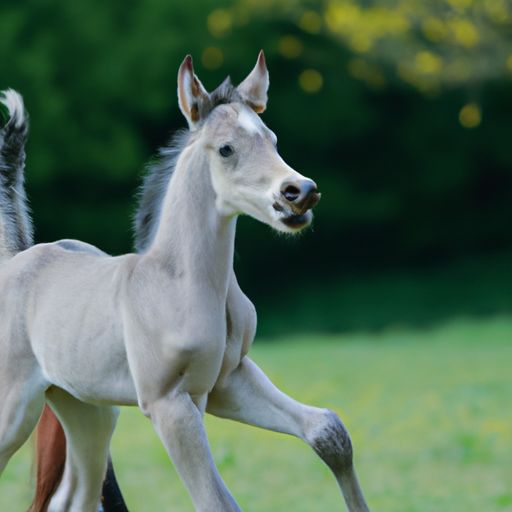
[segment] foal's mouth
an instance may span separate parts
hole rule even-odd
[[[299,229],[304,227],[310,224],[312,216],[309,209],[306,213],[302,214],[297,214],[291,215],[287,217],[282,218],[281,221],[287,226],[294,229]]]
[[[279,220],[288,227],[293,229],[298,230],[303,228],[310,224],[312,220],[312,209],[307,209],[302,211],[298,211],[294,208],[289,207],[284,205],[277,201],[275,201],[272,206],[275,211],[281,214]]]

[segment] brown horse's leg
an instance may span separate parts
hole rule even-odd
[[[66,451],[66,442],[64,432],[58,420],[48,405],[46,405],[40,418],[36,433],[36,486],[34,500],[28,512],[45,512],[51,498],[58,486],[62,477],[65,465]]]
[[[50,407],[46,405],[37,427],[36,440],[36,449],[37,479],[34,500],[28,512],[46,512],[48,505],[62,478],[66,456],[66,440],[64,432],[57,418]],[[103,484],[102,505],[104,512],[128,512],[121,492],[116,479],[112,463],[110,458],[106,476]]]

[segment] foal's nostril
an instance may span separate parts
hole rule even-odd
[[[293,211],[295,215],[301,215],[315,206],[320,198],[317,187],[315,182],[309,179],[298,179],[300,180],[287,181],[282,184],[281,190],[281,194],[286,200]]]
[[[292,202],[296,201],[300,196],[301,195],[301,191],[297,186],[293,185],[287,185],[282,192],[283,196],[285,197],[287,201]]]

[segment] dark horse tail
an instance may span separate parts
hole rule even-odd
[[[33,232],[29,209],[24,187],[25,147],[28,131],[28,117],[25,110],[22,98],[17,92],[10,89],[0,93],[0,261],[8,259],[31,246],[33,242]]]
[[[28,134],[28,118],[21,95],[10,89],[0,93],[0,264],[33,245],[33,231],[30,212],[24,186],[25,146]],[[51,499],[61,480],[64,470],[66,455],[66,440],[64,432],[58,420],[50,408],[46,406],[38,424],[36,436],[36,486],[34,499],[29,512],[45,512]],[[116,481],[111,461],[109,460],[107,473],[103,487],[102,504],[104,512],[128,512]]]

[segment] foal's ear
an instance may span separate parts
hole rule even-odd
[[[181,111],[187,120],[191,130],[197,127],[200,120],[201,110],[202,104],[209,100],[209,94],[194,73],[191,55],[187,55],[181,65],[178,72],[178,98]]]
[[[257,113],[261,113],[266,109],[267,99],[267,93],[269,85],[269,75],[266,64],[263,50],[261,50],[254,68],[246,78],[237,88],[242,97],[247,105],[253,109]]]

